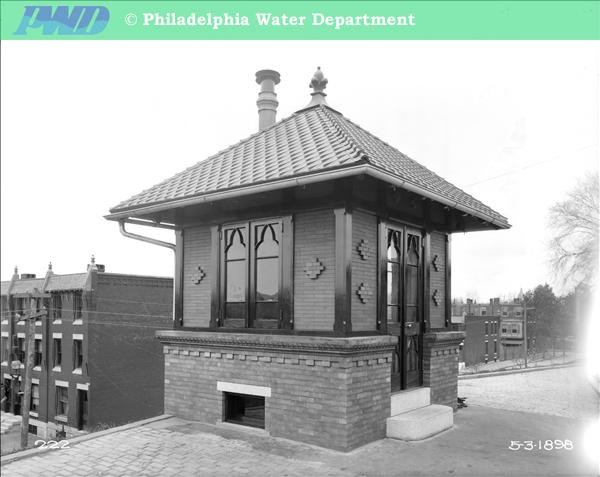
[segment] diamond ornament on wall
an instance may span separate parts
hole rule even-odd
[[[199,265],[197,268],[196,274],[195,272],[193,276],[192,274],[192,283],[196,284],[196,285],[200,283],[206,275],[205,273]]]
[[[305,264],[304,271],[310,279],[317,279],[324,269],[325,271],[325,267],[316,256],[314,260]]]
[[[432,296],[432,300],[435,305],[435,306],[439,306],[439,302],[438,291],[436,288],[433,292]]]
[[[439,258],[439,257],[436,253],[433,258],[431,263],[435,271],[438,272],[439,270],[439,265],[437,262]]]
[[[362,283],[361,283],[357,290],[357,293],[362,303],[367,303],[369,299],[370,300],[373,295],[373,291],[371,289],[368,284]]]
[[[372,257],[374,253],[374,249],[367,240],[363,239],[359,244],[357,248],[357,250],[362,260],[366,260]]]

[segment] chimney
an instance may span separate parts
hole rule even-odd
[[[271,70],[261,70],[256,73],[256,81],[261,87],[261,88],[257,102],[259,119],[259,132],[276,123],[276,112],[278,104],[277,96],[274,90],[276,84],[280,83],[280,75],[277,71]]]

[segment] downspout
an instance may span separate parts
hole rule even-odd
[[[125,230],[125,223],[122,219],[119,224],[120,233],[125,237],[141,241],[147,243],[168,248],[175,252],[176,252],[176,245],[168,242],[163,241],[137,234],[129,232]],[[172,314],[173,324],[175,324],[176,317],[175,314],[175,275],[173,281],[173,299]]]

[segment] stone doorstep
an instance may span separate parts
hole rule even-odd
[[[391,411],[390,415],[391,417],[430,405],[430,396],[431,392],[429,387],[420,387],[394,393],[390,396],[391,402]]]
[[[446,406],[434,404],[391,417],[386,420],[386,437],[409,441],[422,440],[437,434],[452,427],[453,425],[453,408]]]

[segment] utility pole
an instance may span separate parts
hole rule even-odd
[[[29,417],[32,389],[31,391],[32,375],[34,364],[35,340],[35,323],[36,319],[45,316],[45,312],[37,313],[37,298],[42,299],[42,294],[35,288],[35,295],[28,293],[29,302],[30,302],[29,312],[27,318],[27,326],[26,331],[27,343],[26,347],[27,351],[25,368],[24,387],[23,399],[21,408],[22,414],[21,441],[21,448],[26,450],[28,443],[29,421]]]

